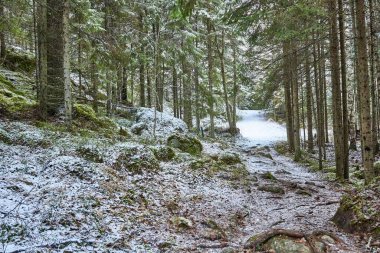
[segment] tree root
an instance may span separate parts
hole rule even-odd
[[[205,245],[207,244],[201,244],[197,247],[199,248],[206,249],[216,249],[225,248],[229,246],[230,245],[226,242],[218,244]]]
[[[259,246],[265,244],[269,240],[274,237],[281,236],[285,236],[297,239],[305,238],[306,242],[313,253],[320,253],[316,247],[316,242],[321,240],[317,237],[321,236],[326,235],[332,238],[336,242],[343,245],[343,241],[337,236],[329,232],[323,231],[316,231],[310,234],[308,234],[292,230],[282,229],[272,229],[268,231],[260,234],[251,238],[244,246],[245,249],[255,249]]]
[[[266,232],[260,234],[249,240],[244,246],[245,249],[255,249],[258,245],[262,245],[270,239],[277,236],[282,235],[283,235],[294,238],[303,238],[304,234],[293,230],[277,229],[273,229]]]

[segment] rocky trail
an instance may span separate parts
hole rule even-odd
[[[273,142],[281,140],[283,133],[269,133],[258,141],[252,136],[244,137],[244,129],[252,130],[259,125],[253,132],[260,133],[269,129],[283,131],[282,126],[266,121],[262,116],[249,118],[251,126],[243,127],[242,136],[228,142],[202,141],[203,150],[201,156],[196,148],[184,153],[179,144],[188,137],[170,137],[167,144],[173,147],[174,154],[164,145],[142,144],[141,137],[149,134],[149,127],[145,130],[142,122],[152,122],[148,112],[139,116],[140,122],[131,124],[123,120],[118,121],[129,131],[139,133],[127,141],[75,136],[18,122],[1,121],[0,164],[0,211],[1,219],[0,244],[2,252],[214,252],[365,252],[355,238],[338,230],[330,220],[336,211],[342,191],[340,187],[277,153],[273,148]],[[162,118],[159,124],[165,130],[175,120]],[[186,131],[176,125],[171,131]],[[163,141],[168,133],[160,132]]]

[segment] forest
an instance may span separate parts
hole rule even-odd
[[[277,253],[380,252],[380,0],[0,0],[0,253],[33,252],[206,252],[235,253],[266,252]]]

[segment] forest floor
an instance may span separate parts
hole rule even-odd
[[[330,220],[337,210],[342,187],[323,179],[320,175],[310,172],[304,167],[297,165],[288,158],[280,155],[270,147],[254,147],[247,139],[240,138],[236,144],[203,142],[204,151],[200,157],[179,153],[173,161],[161,162],[158,170],[138,173],[117,169],[113,166],[119,151],[125,148],[137,147],[146,153],[147,146],[137,142],[113,142],[106,139],[92,138],[81,139],[68,133],[53,132],[20,122],[2,120],[0,126],[9,136],[13,143],[7,144],[0,141],[0,168],[1,244],[3,252],[33,252],[40,250],[75,252],[81,251],[142,252],[251,252],[242,248],[251,236],[276,228],[285,228],[307,233],[321,230],[333,233],[345,241],[339,245],[330,245],[332,252],[365,252],[363,248],[359,248],[355,238],[340,232]],[[245,166],[226,170],[217,166],[210,173],[210,165],[219,155],[237,153]],[[97,148],[105,160],[101,163],[92,162],[77,153],[83,146]]]
[[[139,109],[119,115],[111,123],[109,119],[96,117],[87,106],[76,107],[75,129],[67,131],[59,121],[41,122],[32,119],[24,120],[6,116],[0,118],[0,250],[7,253],[26,252],[204,252],[366,252],[365,244],[360,238],[343,233],[330,221],[337,209],[344,189],[341,185],[326,180],[322,174],[312,172],[306,167],[295,163],[288,157],[281,155],[274,149],[274,145],[257,145],[242,137],[234,138],[224,136],[214,140],[205,138],[201,141],[203,148],[202,152],[185,151],[180,147],[169,148],[169,140],[173,133],[192,140],[184,122],[164,113],[158,113],[156,118],[152,109]],[[7,90],[7,96],[23,102],[23,93]],[[151,136],[155,126],[156,137]],[[13,100],[6,100],[7,104],[11,104]]]

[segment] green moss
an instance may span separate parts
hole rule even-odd
[[[336,173],[336,167],[334,166],[330,166],[328,167],[324,167],[322,170],[323,172],[328,173]]]
[[[74,110],[74,117],[77,122],[75,123],[79,126],[87,125],[89,129],[99,130],[99,127],[105,129],[113,129],[116,127],[116,123],[111,119],[107,117],[98,117],[95,112],[90,105],[82,104],[75,104],[73,108]]]
[[[104,161],[101,152],[96,147],[86,146],[81,146],[76,150],[78,154],[78,155],[86,159],[87,160],[97,163],[103,163]]]
[[[278,186],[272,185],[262,185],[264,186],[260,186],[259,185],[258,190],[272,193],[277,194],[285,195],[283,194],[285,194],[285,190],[282,188]]]
[[[274,147],[275,151],[276,151],[281,155],[285,155],[289,152],[289,148],[287,143],[285,142],[278,142],[280,143],[276,143],[276,145]]]
[[[18,90],[12,83],[7,80],[1,74],[0,77],[0,109],[6,112],[10,113],[23,111],[27,109],[29,109],[35,106],[36,102],[27,97],[24,92]]]
[[[184,152],[194,155],[200,155],[203,149],[202,145],[199,140],[193,137],[186,136],[177,134],[173,134],[175,135],[170,136],[167,141],[168,146],[170,146],[174,148],[177,148]]]
[[[160,146],[158,147],[153,147],[152,150],[156,158],[157,159],[161,161],[170,161],[174,159],[175,155],[176,155],[174,151],[171,147],[165,146]]]
[[[264,179],[275,181],[278,179],[270,172],[267,172],[263,174],[260,176]]]
[[[0,141],[1,141],[7,144],[12,144],[12,139],[10,135],[4,130],[0,128]]]
[[[241,160],[239,155],[235,153],[227,152],[223,153],[217,158],[223,163],[229,165],[238,164],[236,163],[241,163]]]
[[[58,132],[64,132],[68,131],[67,126],[64,124],[58,124],[46,121],[36,121],[35,124],[35,126],[39,128],[44,129],[51,131]]]
[[[180,217],[176,216],[178,217],[173,217],[171,220],[172,224],[181,229],[189,229],[193,227],[193,222],[190,220],[183,217]]]
[[[6,54],[6,57],[4,62],[4,66],[8,69],[12,70],[13,71],[19,71],[31,73],[35,70],[36,65],[34,57],[31,56],[33,55],[29,55],[8,50]]]
[[[155,157],[153,153],[147,148],[143,147],[139,147],[135,147],[125,148],[116,160],[114,167],[117,169],[125,169],[131,172],[140,174],[145,171],[150,172],[158,170],[160,167],[158,161]]]

